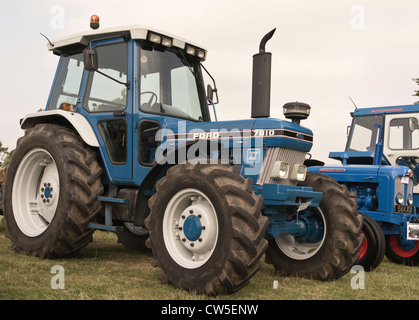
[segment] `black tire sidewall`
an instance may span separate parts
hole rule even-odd
[[[357,260],[356,264],[361,266],[367,271],[371,271],[378,266],[381,262],[383,258],[385,250],[385,240],[384,235],[380,227],[377,222],[367,215],[363,214],[363,223],[362,230],[365,237],[367,241],[367,246],[365,254],[362,258]]]

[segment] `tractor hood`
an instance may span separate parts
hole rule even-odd
[[[240,144],[251,139],[255,140],[262,139],[265,147],[281,147],[293,149],[306,152],[310,151],[313,143],[313,134],[311,130],[294,123],[282,120],[271,118],[260,118],[256,119],[229,121],[210,122],[204,123],[200,122],[175,123],[171,126],[167,127],[171,133],[167,133],[167,141],[173,140],[190,142],[204,139],[217,142],[233,144],[233,142]]]
[[[327,175],[333,178],[337,181],[351,183],[351,182],[358,183],[377,183],[394,181],[397,177],[401,177],[409,174],[410,169],[402,166],[385,166],[363,165],[327,165],[322,167],[314,166],[307,169],[308,171]]]

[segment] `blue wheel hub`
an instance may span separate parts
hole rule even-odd
[[[201,235],[202,231],[202,225],[200,220],[197,216],[193,215],[189,215],[191,216],[187,217],[183,225],[183,232],[186,238],[190,241],[194,241],[198,240]]]
[[[45,203],[49,203],[51,200],[52,202],[53,194],[53,188],[51,185],[51,183],[43,183],[41,186],[40,192],[40,196],[42,200]]]
[[[50,198],[51,192],[51,191],[50,187],[46,187],[44,193],[44,195],[46,199]]]

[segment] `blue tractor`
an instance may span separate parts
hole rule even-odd
[[[328,281],[338,279],[347,273],[357,259],[363,237],[361,233],[362,218],[354,209],[354,202],[346,188],[327,176],[307,172],[304,162],[313,142],[312,131],[300,125],[300,120],[308,117],[311,108],[305,103],[289,103],[284,106],[285,116],[293,121],[270,119],[270,90],[271,54],[265,51],[265,44],[272,37],[274,29],[262,39],[258,53],[253,58],[252,120],[220,121],[210,119],[214,100],[219,101],[215,83],[205,87],[203,74],[207,72],[203,64],[208,52],[200,46],[154,29],[138,26],[96,30],[49,42],[48,47],[60,59],[45,111],[27,115],[20,122],[25,134],[18,141],[7,168],[3,204],[7,235],[16,251],[45,258],[65,257],[75,254],[91,241],[93,232],[98,229],[115,232],[123,245],[141,251],[151,249],[154,265],[160,267],[164,281],[187,291],[212,295],[234,292],[245,286],[261,266],[260,259],[264,255],[280,274]]]
[[[419,201],[418,179],[419,175],[419,130],[418,121],[419,105],[413,105],[396,106],[371,108],[357,108],[351,115],[353,119],[348,136],[345,152],[331,152],[328,157],[341,161],[342,165],[320,165],[312,160],[309,172],[326,174],[346,186],[357,198],[358,210],[364,217],[363,231],[365,239],[360,249],[360,257],[356,264],[363,265],[367,271],[378,267],[385,254],[391,262],[415,266],[419,264],[419,220],[417,208]]]

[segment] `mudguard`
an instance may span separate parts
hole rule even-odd
[[[80,114],[75,112],[71,112],[57,109],[55,110],[45,111],[29,114],[24,117],[21,121],[21,128],[25,130],[30,128],[34,126],[39,123],[66,123],[71,125],[75,129],[86,144],[93,147],[99,147],[99,143],[93,130],[87,120]]]

